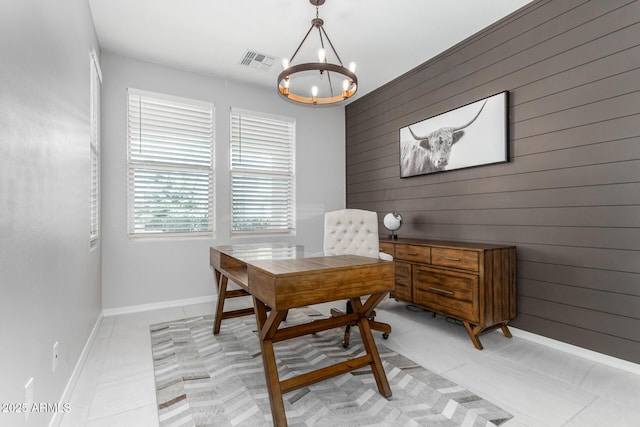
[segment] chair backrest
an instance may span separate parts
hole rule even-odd
[[[328,212],[325,214],[324,237],[324,243],[323,247],[325,255],[338,255],[351,254],[365,256],[375,258],[379,258],[379,246],[378,223],[377,213],[375,212],[357,209],[344,209],[339,211]]]

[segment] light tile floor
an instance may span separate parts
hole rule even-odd
[[[505,427],[538,426],[586,427],[616,426],[640,426],[640,376],[600,364],[517,337],[506,339],[498,331],[481,336],[485,350],[479,351],[473,347],[463,327],[426,312],[393,300],[386,300],[377,309],[378,319],[392,324],[393,332],[385,344],[424,366],[500,406],[514,415]],[[61,425],[65,427],[91,426],[158,426],[157,418],[153,366],[151,360],[149,326],[154,323],[213,313],[214,303],[208,303],[104,318],[70,399],[71,411],[63,416]],[[316,307],[323,313],[329,313],[329,304]]]

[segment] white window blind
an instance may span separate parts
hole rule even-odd
[[[128,89],[128,215],[130,236],[174,236],[211,235],[214,231],[214,104],[132,89]]]
[[[100,88],[102,76],[96,53],[91,50],[90,57],[90,199],[89,203],[90,211],[90,241],[92,245],[96,245],[100,235],[100,183],[99,181],[100,169]]]
[[[280,233],[293,234],[295,230],[295,123],[293,119],[278,117],[236,109],[231,110],[231,148],[232,234],[247,233]]]

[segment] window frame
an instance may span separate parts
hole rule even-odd
[[[170,239],[215,238],[216,231],[215,186],[216,181],[215,170],[215,107],[212,102],[175,96],[162,93],[148,91],[131,88],[127,88],[126,104],[127,134],[126,138],[127,144],[126,152],[127,162],[126,174],[127,190],[126,198],[127,204],[127,234],[130,239]],[[206,169],[202,166],[190,166],[176,162],[144,162],[132,160],[132,154],[131,96],[139,96],[141,101],[145,98],[154,101],[205,109],[209,110],[211,131],[210,142],[210,161]],[[170,174],[199,175],[207,174],[208,230],[204,231],[194,231],[172,232],[168,231],[148,232],[141,232],[136,229],[135,184],[135,170]]]
[[[289,117],[232,107],[230,113],[229,159],[230,217],[230,233],[232,237],[247,236],[270,236],[279,235],[294,236],[296,232],[296,182],[297,178],[296,169],[296,118]],[[240,175],[262,178],[285,178],[290,182],[289,199],[287,207],[287,227],[280,229],[267,229],[263,230],[249,229],[236,229],[234,225],[234,177]],[[278,121],[288,124],[290,135],[290,162],[288,163],[290,171],[286,173],[275,171],[258,170],[251,168],[234,167],[234,146],[236,142],[234,138],[234,116],[248,116],[258,120],[273,121]]]
[[[100,147],[100,134],[101,130],[100,125],[100,111],[101,85],[103,78],[99,61],[96,52],[92,49],[90,53],[90,132],[89,142],[90,148],[90,164],[89,217],[89,233],[90,247],[92,248],[98,245],[101,235],[101,217],[100,213],[101,205],[100,160],[101,162]]]

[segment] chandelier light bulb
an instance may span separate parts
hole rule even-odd
[[[356,63],[354,62],[350,62],[348,67],[351,72],[354,73],[355,73],[356,67]]]
[[[325,62],[326,58],[326,51],[324,48],[320,48],[318,51],[318,54],[319,62]]]
[[[318,93],[318,88],[317,86],[313,86],[311,89],[311,92],[313,97],[317,97]]]
[[[289,78],[286,78],[285,80],[284,78],[283,85],[285,88],[289,88]]]
[[[342,87],[345,92],[348,90],[350,83],[348,79],[344,79],[343,82]]]
[[[289,59],[287,58],[283,58],[282,60],[282,64],[283,70],[289,68]]]

